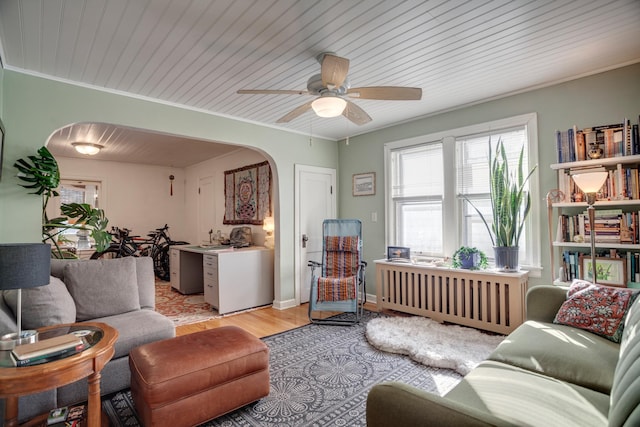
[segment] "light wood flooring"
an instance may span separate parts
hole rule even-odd
[[[283,310],[278,310],[271,307],[267,307],[251,311],[228,316],[187,325],[176,326],[176,336],[184,335],[204,330],[225,326],[234,325],[242,328],[259,338],[275,334],[309,324],[308,313],[308,304],[304,304],[299,306]],[[375,310],[375,305],[369,303],[364,306],[369,310]],[[335,313],[326,312],[322,315],[328,317]]]

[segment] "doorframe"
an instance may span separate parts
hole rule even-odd
[[[299,216],[300,218],[300,174],[303,172],[322,173],[332,175],[332,181],[335,216],[336,218],[338,210],[337,203],[338,198],[337,191],[337,171],[333,168],[294,164],[294,243],[294,289],[295,305],[298,306],[302,303],[300,302],[301,288],[301,248],[300,243],[302,238],[301,234]]]

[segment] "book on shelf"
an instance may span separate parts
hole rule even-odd
[[[640,154],[640,141],[638,137],[638,124],[632,124],[626,117],[622,123],[616,123],[604,125],[587,127],[580,129],[575,125],[571,128],[563,131],[556,130],[556,150],[558,163],[563,163],[590,160],[589,151],[593,148],[600,148],[603,158],[619,157]]]
[[[50,356],[58,352],[69,349],[72,349],[83,345],[83,340],[74,334],[68,334],[64,335],[37,341],[36,342],[17,346],[12,350],[12,354],[16,360],[24,360],[44,356]]]

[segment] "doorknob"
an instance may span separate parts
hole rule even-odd
[[[303,234],[302,237],[302,247],[305,248],[306,248],[306,243],[309,239],[307,235],[305,234]]]

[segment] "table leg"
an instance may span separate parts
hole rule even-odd
[[[101,376],[100,372],[95,372],[88,377],[88,397],[87,420],[88,427],[100,427],[101,423],[101,407],[100,384],[100,380]]]
[[[7,427],[18,427],[18,397],[7,397],[5,403],[6,401],[5,414],[5,420],[4,425]]]

